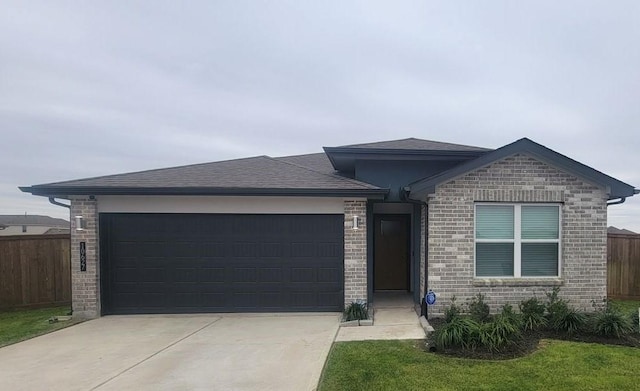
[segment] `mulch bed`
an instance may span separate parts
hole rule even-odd
[[[434,339],[435,333],[431,333],[424,347],[424,350],[453,357],[492,360],[503,360],[516,358],[525,356],[532,353],[538,349],[542,339],[549,339],[564,340],[574,342],[581,342],[623,346],[640,348],[640,334],[632,334],[619,339],[605,337],[584,333],[575,334],[571,336],[549,330],[542,330],[535,332],[529,332],[523,333],[516,343],[508,346],[498,352],[492,352],[482,348],[472,349],[466,349],[459,347],[446,348],[445,350],[436,349]],[[444,324],[444,319],[440,318],[429,319],[429,322],[436,330]]]

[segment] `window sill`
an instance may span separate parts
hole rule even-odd
[[[563,278],[553,277],[551,278],[474,278],[472,284],[474,286],[506,286],[511,287],[534,286],[560,286],[564,284]]]

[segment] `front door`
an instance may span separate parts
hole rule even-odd
[[[374,219],[375,225],[374,239],[375,243],[374,254],[374,290],[408,290],[409,284],[409,221],[409,215],[375,215]]]

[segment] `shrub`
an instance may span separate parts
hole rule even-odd
[[[559,298],[559,287],[554,287],[551,293],[547,292],[546,294],[547,298],[546,309],[548,313],[550,320],[557,316],[561,316],[565,314],[569,308],[566,300]]]
[[[630,315],[629,317],[632,325],[632,331],[636,333],[640,333],[639,316],[638,310],[633,310]]]
[[[469,311],[471,318],[480,323],[487,322],[490,318],[490,308],[488,304],[484,300],[485,295],[479,293],[470,300],[468,304]]]
[[[368,311],[366,303],[362,302],[351,302],[345,310],[343,314],[345,321],[368,319]]]
[[[545,305],[536,298],[520,301],[519,306],[522,323],[522,328],[526,331],[533,331],[538,329],[547,325],[547,320],[545,317]]]
[[[496,352],[511,344],[515,343],[520,334],[520,330],[510,317],[501,313],[495,316],[493,320],[482,323],[475,322],[475,326],[471,328],[469,339],[467,345],[474,349],[480,347],[492,352]]]
[[[564,333],[571,335],[584,328],[587,322],[586,315],[569,306],[568,301],[559,298],[559,287],[555,287],[551,293],[546,293],[547,299],[546,308],[548,315],[548,324],[552,330]]]
[[[634,331],[634,326],[630,317],[626,316],[621,312],[609,306],[605,310],[596,312],[591,319],[591,328],[594,333],[603,336],[620,338]]]
[[[571,335],[585,327],[586,323],[586,316],[582,313],[570,307],[565,302],[564,307],[558,308],[551,318],[550,325],[553,330],[565,333]]]
[[[458,305],[456,303],[456,298],[454,295],[451,300],[451,303],[449,307],[445,308],[444,312],[445,320],[448,324],[450,322],[455,318],[456,318],[460,316],[462,312],[462,308]]]
[[[435,338],[436,346],[440,349],[455,346],[467,348],[471,347],[471,337],[473,330],[477,328],[478,324],[471,319],[457,315],[448,322],[444,324],[441,328],[436,331]]]
[[[501,312],[498,315],[505,318],[509,320],[510,324],[511,323],[518,328],[516,329],[521,329],[523,325],[522,322],[522,316],[514,311],[512,305],[508,304],[504,304],[501,308]]]

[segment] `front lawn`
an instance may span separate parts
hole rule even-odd
[[[318,391],[345,390],[551,390],[638,390],[640,382],[640,349],[636,348],[552,340],[542,340],[540,349],[532,354],[518,359],[499,361],[474,360],[449,357],[424,351],[424,341],[373,341],[336,343],[329,356]]]
[[[640,307],[640,300],[611,300],[612,305],[616,308],[624,312],[625,313],[637,312]]]
[[[49,323],[49,318],[68,315],[71,307],[65,306],[60,307],[32,309],[23,309],[0,312],[0,347],[14,343],[66,327],[77,322],[72,320],[68,321],[61,321],[53,323]]]

